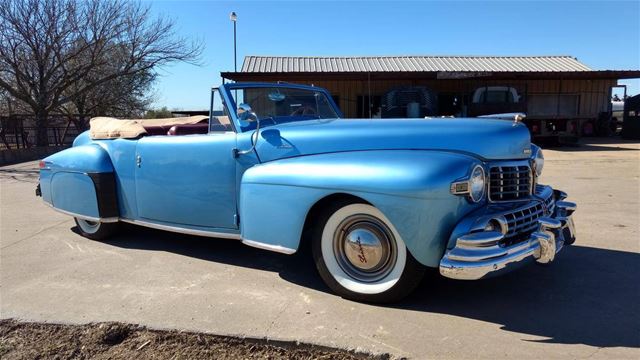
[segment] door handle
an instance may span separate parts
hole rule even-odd
[[[137,167],[141,167],[141,164],[142,160],[140,155],[137,155],[136,158],[136,165]]]

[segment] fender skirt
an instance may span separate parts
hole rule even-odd
[[[111,218],[119,216],[117,201],[115,174],[111,172],[109,173],[89,173],[87,174],[93,182],[95,188],[99,217],[102,218]]]

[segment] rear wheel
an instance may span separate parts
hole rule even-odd
[[[397,301],[409,294],[419,283],[426,268],[418,263],[408,251],[401,237],[386,217],[376,208],[368,204],[341,202],[326,209],[321,215],[313,235],[313,254],[316,265],[322,278],[331,289],[342,297],[358,301],[375,302],[383,303]]]
[[[83,236],[93,240],[104,240],[110,237],[117,231],[118,227],[118,223],[107,223],[97,222],[76,218],[74,218],[76,224],[80,232]]]

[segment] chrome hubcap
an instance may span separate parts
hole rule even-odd
[[[363,282],[373,282],[384,278],[391,270],[395,264],[397,250],[396,249],[395,240],[389,228],[380,220],[372,216],[364,214],[359,214],[347,218],[340,223],[334,236],[334,253],[339,265],[350,277]]]

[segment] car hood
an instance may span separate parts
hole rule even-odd
[[[265,162],[283,158],[324,153],[371,150],[441,150],[463,152],[485,160],[518,159],[528,158],[530,149],[530,133],[524,124],[510,121],[473,118],[439,118],[437,119],[351,119],[311,120],[277,125],[263,128],[256,146],[261,161]]]

